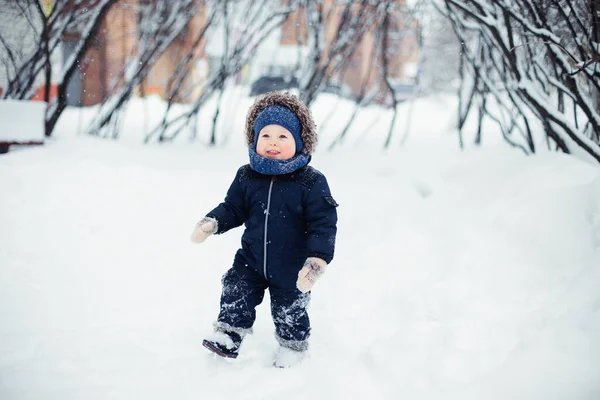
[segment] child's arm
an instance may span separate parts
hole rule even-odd
[[[238,170],[235,178],[228,191],[224,201],[206,215],[198,224],[192,236],[192,240],[198,243],[202,242],[213,233],[217,234],[221,234],[244,223],[248,216],[244,201],[244,193],[240,182],[240,178],[245,165]],[[193,238],[196,236],[204,238],[200,241]]]
[[[308,292],[324,272],[327,266],[333,258],[334,254],[336,233],[337,231],[337,215],[336,208],[338,205],[332,197],[326,180],[324,176],[320,176],[312,189],[307,201],[306,212],[309,256],[305,262],[303,268],[299,271],[298,278],[296,285],[299,290],[304,293]]]
[[[331,195],[329,187],[325,176],[321,175],[317,180],[308,196],[307,201],[305,214],[307,222],[307,232],[308,236],[307,245],[309,252],[308,256],[323,259],[328,265],[334,257],[335,242],[337,229],[337,215],[336,208],[338,205]]]

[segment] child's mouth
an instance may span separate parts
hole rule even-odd
[[[267,154],[273,156],[275,156],[279,154],[279,151],[271,150],[267,151]]]

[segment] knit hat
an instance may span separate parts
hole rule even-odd
[[[266,108],[273,105],[278,105],[286,107],[295,113],[301,123],[302,129],[301,138],[303,146],[301,152],[306,155],[310,155],[314,152],[317,142],[317,136],[316,127],[309,108],[305,104],[300,101],[298,97],[288,92],[272,91],[260,97],[257,97],[254,103],[249,109],[247,113],[245,127],[245,139],[248,146],[256,147],[254,128],[254,124],[259,114]]]
[[[301,138],[302,126],[298,117],[292,110],[282,105],[274,104],[263,109],[258,115],[253,125],[254,137],[253,144],[255,149],[260,131],[266,126],[273,124],[282,126],[292,134],[295,140],[296,148],[296,153],[302,152],[303,147],[303,143]]]

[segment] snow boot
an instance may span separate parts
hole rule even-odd
[[[229,331],[215,331],[211,338],[203,340],[203,346],[219,356],[226,358],[237,358],[239,349],[242,342],[242,337],[237,333]]]
[[[306,350],[304,351],[300,351],[281,346],[280,345],[275,355],[275,359],[272,365],[277,368],[286,368],[291,367],[301,362],[306,354]]]

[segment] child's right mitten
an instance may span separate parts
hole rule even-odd
[[[192,234],[191,238],[192,242],[197,243],[203,243],[208,237],[216,232],[218,228],[217,220],[211,217],[206,217],[198,222]]]

